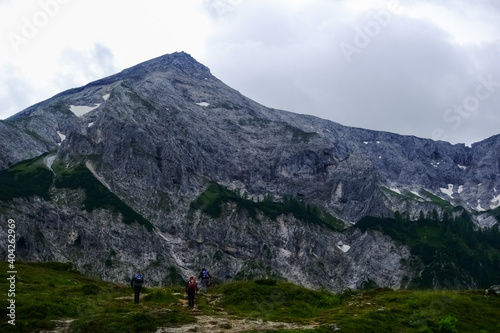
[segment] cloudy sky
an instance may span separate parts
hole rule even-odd
[[[117,0],[0,0],[0,119],[6,118],[33,104],[67,89],[80,86],[157,56],[178,51],[185,51],[210,68],[214,75],[243,94],[267,106],[300,113],[311,114],[346,125],[469,144],[500,133],[500,1],[494,0],[173,0],[145,0],[141,1]]]

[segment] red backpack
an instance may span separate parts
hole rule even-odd
[[[197,285],[196,281],[193,279],[194,280],[190,280],[188,284],[188,291],[196,291]]]

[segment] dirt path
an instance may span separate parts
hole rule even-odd
[[[156,333],[176,333],[195,332],[200,333],[235,332],[233,333],[244,332],[252,330],[259,330],[292,329],[313,329],[318,327],[318,325],[301,325],[289,323],[265,321],[257,319],[238,318],[240,317],[230,315],[222,311],[217,316],[204,315],[198,310],[196,304],[195,307],[192,311],[198,322],[175,327],[170,327],[158,328]],[[205,297],[212,298],[211,304],[217,303],[217,298],[221,295],[205,295]],[[187,306],[187,300],[180,297],[179,301],[185,306]]]
[[[284,329],[313,329],[318,326],[312,325],[301,325],[279,322],[267,322],[260,320],[239,319],[239,318],[227,315],[221,316],[213,316],[201,315],[196,317],[197,319],[197,323],[189,324],[178,327],[168,328],[159,328],[155,333],[174,333],[195,332],[200,333],[233,332],[243,332],[251,330],[261,330]]]
[[[229,332],[233,333],[244,332],[253,330],[258,331],[284,329],[313,329],[318,327],[318,325],[302,325],[290,323],[265,321],[258,319],[248,319],[230,315],[219,308],[220,312],[216,315],[204,315],[196,306],[192,309],[192,313],[197,319],[197,323],[188,324],[175,327],[164,327],[156,329],[156,333],[186,333],[184,332],[210,333]],[[74,319],[68,319],[64,320],[55,320],[56,327],[52,330],[48,331],[40,331],[40,333],[66,333],[71,332],[70,329],[71,324]],[[211,305],[217,307],[218,300],[221,295],[213,295],[207,294],[205,295],[210,301]],[[188,299],[184,299],[182,294],[174,294],[179,297],[179,301],[183,306],[188,307]],[[125,299],[133,301],[133,296],[124,296],[116,299]],[[141,294],[141,298],[145,296]]]
[[[70,328],[71,324],[74,320],[75,319],[64,319],[60,320],[52,320],[55,324],[55,326],[54,330],[44,330],[38,332],[42,333],[67,333],[71,332]]]

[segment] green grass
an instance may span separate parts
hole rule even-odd
[[[74,319],[71,327],[74,332],[154,332],[160,327],[173,327],[196,322],[198,315],[224,317],[228,315],[244,318],[301,324],[314,324],[318,327],[313,330],[276,330],[267,332],[312,332],[321,333],[332,332],[333,324],[343,332],[500,332],[500,296],[485,296],[484,290],[394,290],[387,288],[343,292],[336,294],[324,291],[315,291],[282,281],[270,279],[236,282],[209,288],[208,294],[202,294],[196,297],[197,312],[190,311],[179,299],[185,300],[182,285],[165,288],[145,288],[140,305],[133,304],[131,286],[106,282],[85,276],[74,270],[70,263],[28,263],[16,262],[17,277],[16,284],[16,326],[8,325],[6,320],[0,323],[0,332],[32,332],[40,330],[50,330],[54,328],[53,320]],[[0,289],[8,291],[7,276],[7,263],[1,262],[0,267]],[[6,319],[6,306],[1,306],[0,315]],[[6,293],[2,297],[3,305],[7,304]]]
[[[221,301],[221,305],[231,314],[252,318],[259,318],[270,321],[282,321],[307,323],[327,309],[340,306],[340,296],[324,292],[309,290],[290,283],[270,279],[269,280],[242,281],[220,286],[216,288],[213,292],[223,294],[224,296]]]
[[[410,248],[411,254],[418,257],[424,265],[423,269],[419,266],[414,269],[421,271],[419,277],[413,281],[412,288],[458,288],[473,284],[486,288],[500,281],[500,233],[498,227],[484,230],[476,229],[472,221],[466,216],[461,216],[453,219],[435,220],[425,219],[416,221],[412,221],[402,218],[397,219],[366,217],[360,220],[355,227],[361,229],[364,233],[368,230],[377,230],[387,235],[396,241],[404,244]]]
[[[8,169],[0,171],[0,201],[11,201],[15,198],[28,198],[32,196],[38,196],[46,200],[50,200],[49,190],[53,180],[53,172],[46,167],[42,161],[43,159],[48,153],[38,157],[20,162],[16,164]]]
[[[189,205],[191,210],[200,210],[214,219],[219,218],[223,215],[223,204],[229,202],[236,203],[239,210],[244,211],[253,219],[258,221],[257,212],[261,212],[265,216],[274,220],[281,215],[291,214],[296,218],[304,222],[319,225],[337,231],[343,230],[345,226],[343,222],[337,219],[327,212],[317,207],[307,204],[292,197],[285,197],[282,203],[271,200],[270,196],[266,196],[263,201],[257,202],[246,198],[240,194],[232,191],[216,183],[211,182],[205,191]]]
[[[139,305],[133,303],[133,293],[129,285],[114,284],[85,276],[74,270],[70,263],[28,263],[16,262],[17,278],[15,286],[16,316],[15,326],[7,324],[7,320],[3,320],[0,324],[0,332],[29,332],[39,329],[49,330],[54,328],[54,320],[69,318],[76,320],[72,323],[72,329],[76,332],[150,332],[159,327],[175,324],[183,324],[195,322],[194,316],[180,304],[172,289],[164,288],[144,289],[147,294]],[[7,263],[0,263],[0,287],[3,291],[1,312],[1,318],[8,319],[6,311],[7,297],[6,292],[9,288],[7,282]]]
[[[148,231],[152,231],[153,227],[151,223],[141,215],[134,211],[131,207],[126,204],[115,194],[109,190],[98,180],[94,176],[85,166],[81,165],[74,168],[69,169],[57,167],[57,176],[55,180],[55,188],[65,188],[76,189],[81,188],[85,190],[86,196],[84,202],[84,206],[87,211],[91,211],[97,208],[104,208],[116,213],[122,214],[124,224],[131,224],[136,222],[144,226]]]
[[[453,209],[453,205],[449,202],[427,191],[423,189],[419,192],[421,193],[428,198],[434,203],[437,205],[442,207],[443,208]]]
[[[488,332],[499,332],[500,322],[497,318],[500,313],[500,296],[484,297],[484,291],[448,291],[412,290],[373,289],[366,291],[350,291],[338,294],[309,290],[284,282],[270,280],[271,283],[260,283],[268,280],[236,282],[218,287],[213,291],[223,294],[221,304],[229,313],[248,318],[258,318],[271,321],[283,321],[299,323],[318,323],[319,329],[302,332],[331,332],[330,327],[334,324],[344,332],[453,332],[452,327],[461,332],[478,332],[482,329]],[[299,332],[301,331],[279,330],[277,332]]]
[[[85,190],[86,196],[84,202],[84,206],[87,211],[91,211],[97,208],[103,208],[122,215],[123,223],[130,224],[136,222],[144,226],[148,231],[152,231],[153,227],[151,223],[141,215],[136,212],[116,195],[105,187],[83,164],[73,168],[67,168],[61,164],[53,165],[56,175],[43,164],[43,158],[53,152],[48,152],[38,157],[20,162],[16,164],[8,169],[0,171],[0,201],[8,202],[16,198],[28,198],[37,196],[47,201],[51,201],[50,191],[51,187],[76,189],[81,188]]]

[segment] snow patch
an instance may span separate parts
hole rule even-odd
[[[54,155],[50,155],[44,158],[44,163],[48,168],[52,170],[52,166],[54,161],[56,157],[55,153]]]
[[[460,169],[465,170],[468,168],[466,166],[458,165],[457,165]]]
[[[498,195],[494,197],[491,201],[492,204],[490,204],[490,208],[493,209],[494,209],[500,206],[500,195]]]
[[[89,128],[93,126],[94,124],[94,122],[92,122],[88,124],[88,126]]]
[[[337,247],[342,251],[345,253],[348,252],[351,247],[349,245],[345,244],[344,244],[341,242],[337,244]]]
[[[440,162],[432,162],[434,161],[430,162],[431,165],[436,168],[440,165]]]
[[[464,186],[462,185],[460,185],[458,189],[458,192],[459,194],[463,192]]]
[[[421,198],[422,198],[420,194],[418,192],[414,191],[410,191],[411,193]]]
[[[279,256],[283,257],[284,258],[291,258],[292,256],[292,255],[291,251],[281,248],[279,250]]]
[[[380,141],[376,141],[377,145],[378,144],[382,143]]]
[[[109,99],[110,95],[111,94],[106,94],[101,97],[106,101]]]
[[[395,188],[390,188],[390,190],[399,194],[401,194],[401,191],[399,189]]]
[[[485,210],[485,209],[481,207],[480,200],[478,200],[477,207],[476,205],[475,210],[479,211],[480,212],[486,211]]]
[[[60,132],[58,130],[57,133],[59,136],[61,140],[61,141],[58,145],[60,146],[62,143],[66,138],[66,136]]]
[[[198,103],[195,103],[200,106],[205,107],[209,106],[210,104],[206,102],[202,102]]]
[[[451,198],[453,199],[453,184],[448,184],[448,188],[440,188],[441,192],[447,195]]]
[[[97,108],[101,105],[100,103],[96,103],[94,107],[88,106],[80,106],[70,105],[70,109],[76,116],[80,117],[93,110]]]
[[[370,143],[368,141],[364,141],[362,142],[366,145]]]

